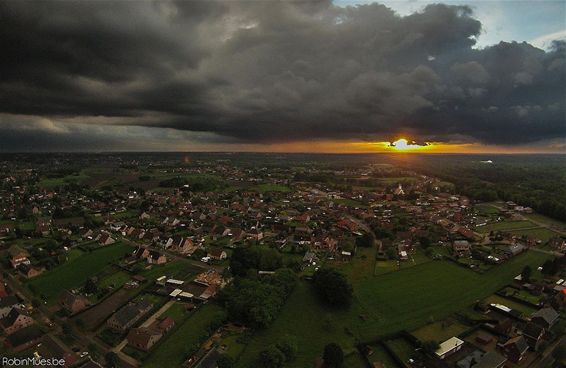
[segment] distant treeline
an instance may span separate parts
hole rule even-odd
[[[496,159],[492,164],[483,162],[479,159],[448,158],[423,160],[419,162],[419,167],[413,167],[413,169],[449,182],[454,183],[457,192],[478,200],[487,201],[501,200],[514,202],[520,205],[531,207],[537,212],[562,221],[566,221],[566,157],[552,156],[512,156]]]

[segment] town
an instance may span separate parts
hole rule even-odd
[[[55,154],[48,157],[26,154],[0,157],[0,243],[2,258],[2,279],[0,285],[0,319],[3,356],[63,359],[66,367],[387,367],[456,367],[461,368],[548,367],[560,361],[566,327],[566,225],[511,201],[480,202],[459,194],[453,184],[383,160],[270,154]]]

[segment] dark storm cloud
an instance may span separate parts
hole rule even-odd
[[[523,43],[503,43],[480,50],[472,48],[482,28],[468,7],[435,5],[403,18],[381,4],[339,8],[326,1],[282,2],[218,2],[206,1],[106,2],[96,1],[68,2],[4,2],[0,2],[0,112],[19,116],[23,114],[95,124],[154,126],[213,133],[247,142],[271,142],[312,139],[389,139],[400,132],[412,134],[420,140],[449,140],[454,138],[498,144],[520,144],[565,136],[566,44],[558,43],[547,52]]]

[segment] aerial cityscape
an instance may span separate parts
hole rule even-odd
[[[347,1],[174,1],[22,1],[0,0],[0,359],[2,367],[161,368],[566,368],[566,3],[562,1]]]

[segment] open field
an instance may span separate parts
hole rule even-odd
[[[479,227],[476,230],[483,233],[487,233],[491,231],[497,231],[510,230],[528,228],[537,227],[537,225],[532,222],[528,221],[512,221],[506,220],[504,221],[498,222]]]
[[[356,339],[367,341],[403,329],[412,330],[424,325],[432,320],[441,320],[453,313],[464,309],[475,301],[487,297],[508,283],[528,264],[533,268],[542,264],[549,256],[543,253],[527,252],[481,275],[447,262],[429,262],[401,271],[374,277],[365,277],[357,275],[358,281],[354,283],[354,301],[349,310],[335,310],[322,305],[315,297],[308,283],[301,282],[286,303],[279,317],[271,327],[256,334],[238,361],[237,367],[245,367],[254,366],[260,352],[284,334],[292,334],[296,336],[300,348],[297,359],[288,365],[292,367],[303,367],[312,365],[313,361],[320,355],[325,344],[335,342],[347,350],[354,346]]]
[[[130,251],[131,247],[121,243],[117,243],[94,251],[89,253],[85,253],[38,277],[29,281],[27,285],[34,293],[44,296],[50,303],[56,298],[63,289],[70,289],[78,287],[84,284],[88,278],[98,273],[103,268],[121,257]]]
[[[549,226],[555,227],[559,229],[566,229],[566,223],[548,217],[540,214],[526,214],[525,217],[534,221],[539,222],[545,224]]]
[[[559,234],[551,230],[544,228],[536,228],[538,229],[516,230],[512,230],[508,232],[518,236],[526,236],[537,240],[541,240],[544,244],[550,239],[554,237],[559,236]]]
[[[249,188],[255,190],[261,193],[274,192],[290,192],[291,190],[288,186],[277,184],[259,184],[259,185]]]
[[[447,318],[449,319],[428,324],[418,329],[411,332],[411,334],[423,342],[428,341],[434,340],[438,342],[444,341],[451,337],[456,336],[470,328],[451,318]]]
[[[198,309],[193,315],[185,320],[185,322],[168,335],[164,337],[164,341],[160,343],[150,355],[143,365],[144,368],[179,367],[188,357],[192,353],[198,350],[198,345],[207,334],[207,328],[213,321],[223,318],[224,314],[223,309],[217,305],[213,304],[205,304]]]

